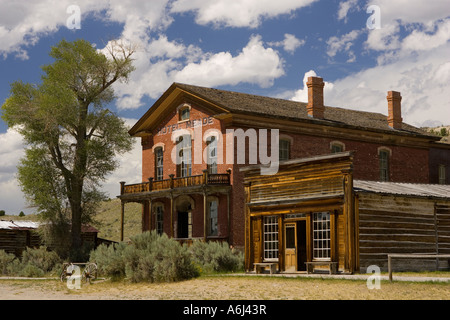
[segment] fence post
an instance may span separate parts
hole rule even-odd
[[[389,281],[392,282],[392,258],[388,253],[388,269],[389,277]]]

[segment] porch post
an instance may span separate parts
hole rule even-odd
[[[124,239],[124,214],[125,204],[122,200],[121,203],[121,217],[120,222],[121,220],[120,237],[120,241],[123,241]]]
[[[204,240],[206,243],[207,235],[207,197],[206,192],[207,191],[203,190],[203,213],[204,231]]]
[[[173,216],[174,205],[173,202],[173,193],[171,193],[170,196],[170,237],[173,238],[174,236]]]

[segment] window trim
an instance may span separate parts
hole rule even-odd
[[[215,237],[219,235],[219,225],[218,221],[219,213],[219,201],[218,197],[213,196],[209,196],[207,200],[207,222],[208,224],[207,229],[207,233],[208,237]],[[212,203],[216,203],[216,215],[214,219],[215,221],[215,232],[213,235],[212,230],[213,217],[211,215],[211,205]]]
[[[190,120],[190,117],[191,105],[186,103],[184,103],[177,107],[178,121],[179,122],[185,122]],[[188,117],[184,119],[182,119],[183,112],[184,110],[188,110]]]
[[[312,242],[312,247],[313,251],[312,255],[314,261],[331,261],[331,236],[332,238],[331,229],[331,220],[332,214],[328,211],[321,212],[312,212],[312,222],[313,226],[312,231],[313,235]],[[319,215],[323,215],[323,213],[327,215],[326,219],[319,220],[315,218],[319,216]],[[323,228],[323,223],[325,223],[325,228]],[[320,244],[320,247],[317,245]]]
[[[333,141],[331,142],[330,143],[330,152],[333,153],[337,153],[337,152],[333,152],[333,147],[340,147],[341,149],[342,150],[338,152],[343,152],[345,151],[345,144],[339,141]]]
[[[207,169],[209,174],[217,174],[218,154],[217,156],[218,150],[218,140],[216,136],[212,135],[207,138],[206,142],[207,148],[206,153],[207,151],[207,160],[206,158],[207,165]],[[211,151],[214,149],[215,156],[211,158]],[[214,143],[213,147],[210,145]]]
[[[181,135],[176,138],[176,160],[177,158],[176,169],[177,177],[188,177],[192,175],[192,139],[191,135],[186,133]],[[189,159],[186,158],[187,162],[184,164],[183,159],[185,150],[189,152]],[[187,145],[182,145],[186,142],[181,142],[185,139],[189,142],[185,144]],[[180,159],[180,152],[182,152],[182,155]]]
[[[440,164],[438,167],[438,184],[445,185],[446,183],[446,166],[444,164]]]
[[[155,215],[155,229],[158,235],[159,234],[160,235],[164,233],[164,204],[160,202],[156,202],[158,203],[154,203],[153,206],[152,210],[154,215]],[[159,207],[161,210],[161,212],[158,212]],[[161,219],[157,219],[159,215]]]
[[[158,146],[158,147],[154,149],[155,164],[154,169],[155,167],[155,174],[154,172],[155,181],[158,181],[163,180],[164,176],[164,149],[162,146]],[[161,165],[158,164],[158,157],[161,156]],[[161,173],[161,174],[158,173],[160,168],[162,172]],[[160,152],[161,154],[158,153]]]
[[[379,147],[378,150],[379,175],[381,183],[382,182],[389,182],[390,180],[390,172],[391,174],[390,166],[392,153],[391,149],[384,147]],[[383,153],[387,155],[385,169],[383,166],[383,160],[381,156],[382,152]]]
[[[265,216],[262,223],[263,227],[263,257],[264,261],[278,261],[279,251],[279,221],[278,216]]]

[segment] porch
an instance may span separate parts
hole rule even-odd
[[[120,183],[120,193],[118,197],[121,201],[121,241],[123,241],[123,230],[125,215],[125,204],[133,202],[142,204],[142,232],[155,229],[159,232],[164,232],[170,237],[184,243],[189,243],[196,239],[200,239],[204,241],[226,241],[229,235],[230,227],[230,216],[231,169],[224,173],[211,174],[205,169],[201,175],[182,177],[175,177],[169,174],[169,179],[155,181],[152,177],[146,182],[126,185],[125,181]],[[211,204],[216,201],[213,216],[215,223],[222,222],[219,231],[215,230],[211,231]],[[157,221],[155,210],[156,205],[162,208],[159,213],[165,215],[164,222]],[[227,232],[218,232],[223,230]]]

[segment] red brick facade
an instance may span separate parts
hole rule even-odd
[[[176,136],[183,132],[191,135],[192,164],[190,176],[201,176],[208,167],[203,158],[200,163],[195,151],[200,147],[202,151],[207,149],[207,137],[216,132],[223,152],[218,154],[217,174],[226,174],[228,169],[231,186],[227,192],[222,188],[206,188],[192,192],[187,186],[184,192],[179,190],[177,194],[166,192],[143,194],[141,198],[123,198],[123,200],[134,199],[143,203],[143,230],[155,229],[157,225],[155,210],[155,205],[162,205],[164,209],[163,231],[176,238],[185,238],[186,219],[179,215],[179,212],[189,211],[189,239],[202,238],[206,240],[216,239],[225,240],[231,244],[240,247],[244,245],[245,217],[245,196],[243,180],[244,176],[239,168],[250,165],[249,159],[257,153],[258,149],[252,149],[249,155],[249,139],[243,149],[234,144],[234,162],[227,163],[227,140],[230,136],[227,130],[243,129],[255,131],[259,142],[259,129],[279,129],[280,140],[289,140],[289,159],[300,158],[333,153],[333,145],[339,146],[341,151],[354,151],[354,179],[380,181],[380,151],[388,152],[387,166],[388,182],[430,183],[430,148],[424,138],[406,134],[386,131],[373,133],[360,129],[341,127],[329,129],[326,124],[314,124],[309,128],[301,123],[277,121],[266,116],[249,120],[232,120],[218,112],[208,102],[183,96],[164,107],[169,111],[160,120],[156,120],[150,132],[143,134],[131,133],[142,138],[142,183],[148,183],[150,177],[155,179],[155,149],[159,147],[163,148],[163,180],[177,178],[177,166],[172,159],[172,153],[176,155]],[[210,199],[218,201],[218,214],[217,218],[218,232],[213,236],[206,235],[209,221],[207,214]],[[180,111],[189,107],[189,119],[180,120]],[[246,163],[237,163],[237,156],[244,151],[246,156]],[[439,153],[441,158],[450,153],[448,149]],[[267,137],[268,147],[269,153],[271,148],[270,137]],[[320,107],[319,116],[323,118],[323,111]],[[146,125],[140,122],[141,128]],[[388,123],[386,116],[386,128]]]

